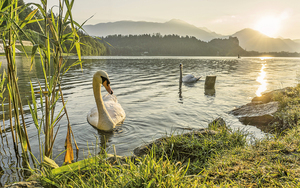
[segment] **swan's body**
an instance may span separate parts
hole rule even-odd
[[[112,94],[113,92],[110,87],[109,82],[110,84],[109,79],[107,73],[103,71],[99,71],[94,74],[93,79],[93,87],[94,95],[96,103],[96,107],[92,108],[88,114],[87,117],[88,122],[93,126],[98,129],[106,131],[112,131],[115,127],[118,124],[122,124],[125,119],[126,114],[122,107],[118,102],[116,97]],[[103,85],[110,94],[105,95],[102,99],[101,90],[101,85]]]
[[[201,76],[199,77],[194,76],[193,74],[189,74],[185,76],[182,78],[182,68],[183,66],[180,62],[180,81],[187,83],[198,82],[196,81],[200,80]]]
[[[191,74],[189,74],[185,76],[182,78],[182,81],[188,83],[193,82],[197,82],[201,77],[202,76],[198,77],[197,77]]]

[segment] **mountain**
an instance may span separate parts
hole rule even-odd
[[[297,40],[292,40],[295,42],[300,44],[300,39],[295,39]]]
[[[208,42],[216,38],[228,38],[229,36],[226,36],[216,33],[204,27],[197,27],[181,20],[174,19],[164,23],[151,22],[139,21],[138,22],[132,21],[123,21],[104,23],[99,23],[95,25],[88,25],[82,26],[88,34],[94,36],[105,37],[111,35],[138,35],[149,34],[151,35],[159,33],[163,36],[168,35],[191,36],[195,37],[200,40]],[[248,51],[269,52],[300,52],[300,40],[295,40],[279,38],[272,38],[265,35],[255,30],[247,28],[237,32],[230,36],[235,37],[239,38],[239,43],[242,48]]]
[[[300,52],[300,43],[297,43],[297,42],[290,39],[272,38],[265,35],[257,31],[252,29],[247,28],[237,32],[230,36],[236,37],[238,38],[240,43],[239,43],[241,47],[248,51],[269,52],[279,52],[283,51],[290,52]]]
[[[159,33],[162,35],[168,35],[173,34],[181,36],[193,36],[201,40],[205,41],[209,41],[215,38],[220,38],[224,36],[210,31],[206,28],[202,29],[181,20],[174,19],[164,23],[149,22],[139,21],[138,22],[132,21],[122,21],[105,23],[101,23],[94,25],[86,25],[83,27],[88,34],[93,36],[97,36],[104,37],[110,35],[130,35],[155,34]]]

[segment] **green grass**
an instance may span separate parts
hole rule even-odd
[[[162,144],[155,147],[155,152],[157,157],[162,156],[175,162],[180,162],[184,163],[191,162],[190,166],[188,170],[188,174],[197,174],[204,170],[207,166],[207,161],[218,157],[229,150],[233,149],[237,147],[243,147],[246,143],[246,134],[239,131],[233,132],[229,129],[219,129],[217,134],[208,134],[206,135],[196,134],[189,136],[172,136],[167,138]]]
[[[300,164],[299,145],[300,138],[299,135],[299,128],[288,131],[285,136],[279,137],[268,138],[261,140],[256,140],[252,145],[248,145],[245,147],[236,148],[223,155],[217,160],[212,160],[208,163],[210,167],[202,174],[208,177],[207,180],[216,184],[223,182],[234,182],[234,184],[245,187],[299,187],[300,185],[299,176]]]
[[[299,85],[292,90],[274,98],[280,102],[280,109],[278,113],[281,114],[279,120],[285,119],[292,120],[281,134],[276,133],[260,140],[257,139],[250,141],[246,139],[248,135],[241,131],[233,131],[227,127],[221,127],[217,124],[210,127],[212,129],[217,130],[217,134],[208,134],[202,135],[194,134],[177,136],[173,135],[164,138],[158,143],[150,148],[148,154],[140,157],[130,157],[113,162],[110,160],[105,160],[105,155],[99,155],[86,166],[88,168],[76,168],[60,173],[49,171],[38,179],[45,187],[300,187],[300,128],[293,118],[288,115],[296,116],[292,113],[284,113],[288,109],[298,109]],[[280,121],[276,126],[287,126]]]
[[[202,183],[205,188],[205,178],[202,174],[205,172],[208,162],[212,159],[218,158],[230,149],[246,145],[246,135],[239,132],[232,133],[225,129],[220,129],[217,134],[197,135],[172,136],[167,138],[159,145],[154,145],[146,156],[127,158],[123,160],[119,160],[113,164],[108,160],[104,160],[105,156],[98,156],[82,169],[74,168],[76,170],[63,171],[59,174],[57,170],[50,171],[46,175],[41,177],[40,180],[44,187],[133,187],[199,187]],[[231,185],[230,182],[223,185]]]
[[[292,88],[289,89],[282,93],[278,93],[274,96],[273,100],[278,101],[279,103],[279,109],[275,114],[275,122],[272,123],[272,127],[274,131],[275,132],[281,134],[286,130],[299,126],[300,120],[299,122],[300,114],[300,87],[299,83],[296,87]]]

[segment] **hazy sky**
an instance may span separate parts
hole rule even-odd
[[[95,16],[85,24],[93,24],[120,21],[123,20],[142,21],[157,22],[165,22],[174,19],[179,19],[199,27],[205,27],[214,32],[225,35],[232,34],[244,28],[250,28],[258,30],[272,37],[279,37],[295,39],[300,39],[300,0],[75,0],[73,11],[74,18],[77,22],[82,23],[91,16]],[[48,7],[57,4],[58,0],[48,0]],[[25,0],[25,2],[41,2],[38,0]]]

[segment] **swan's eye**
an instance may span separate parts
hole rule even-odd
[[[108,85],[109,83],[110,85],[110,81],[105,77],[102,77],[101,75],[102,81],[102,85],[106,80]]]

